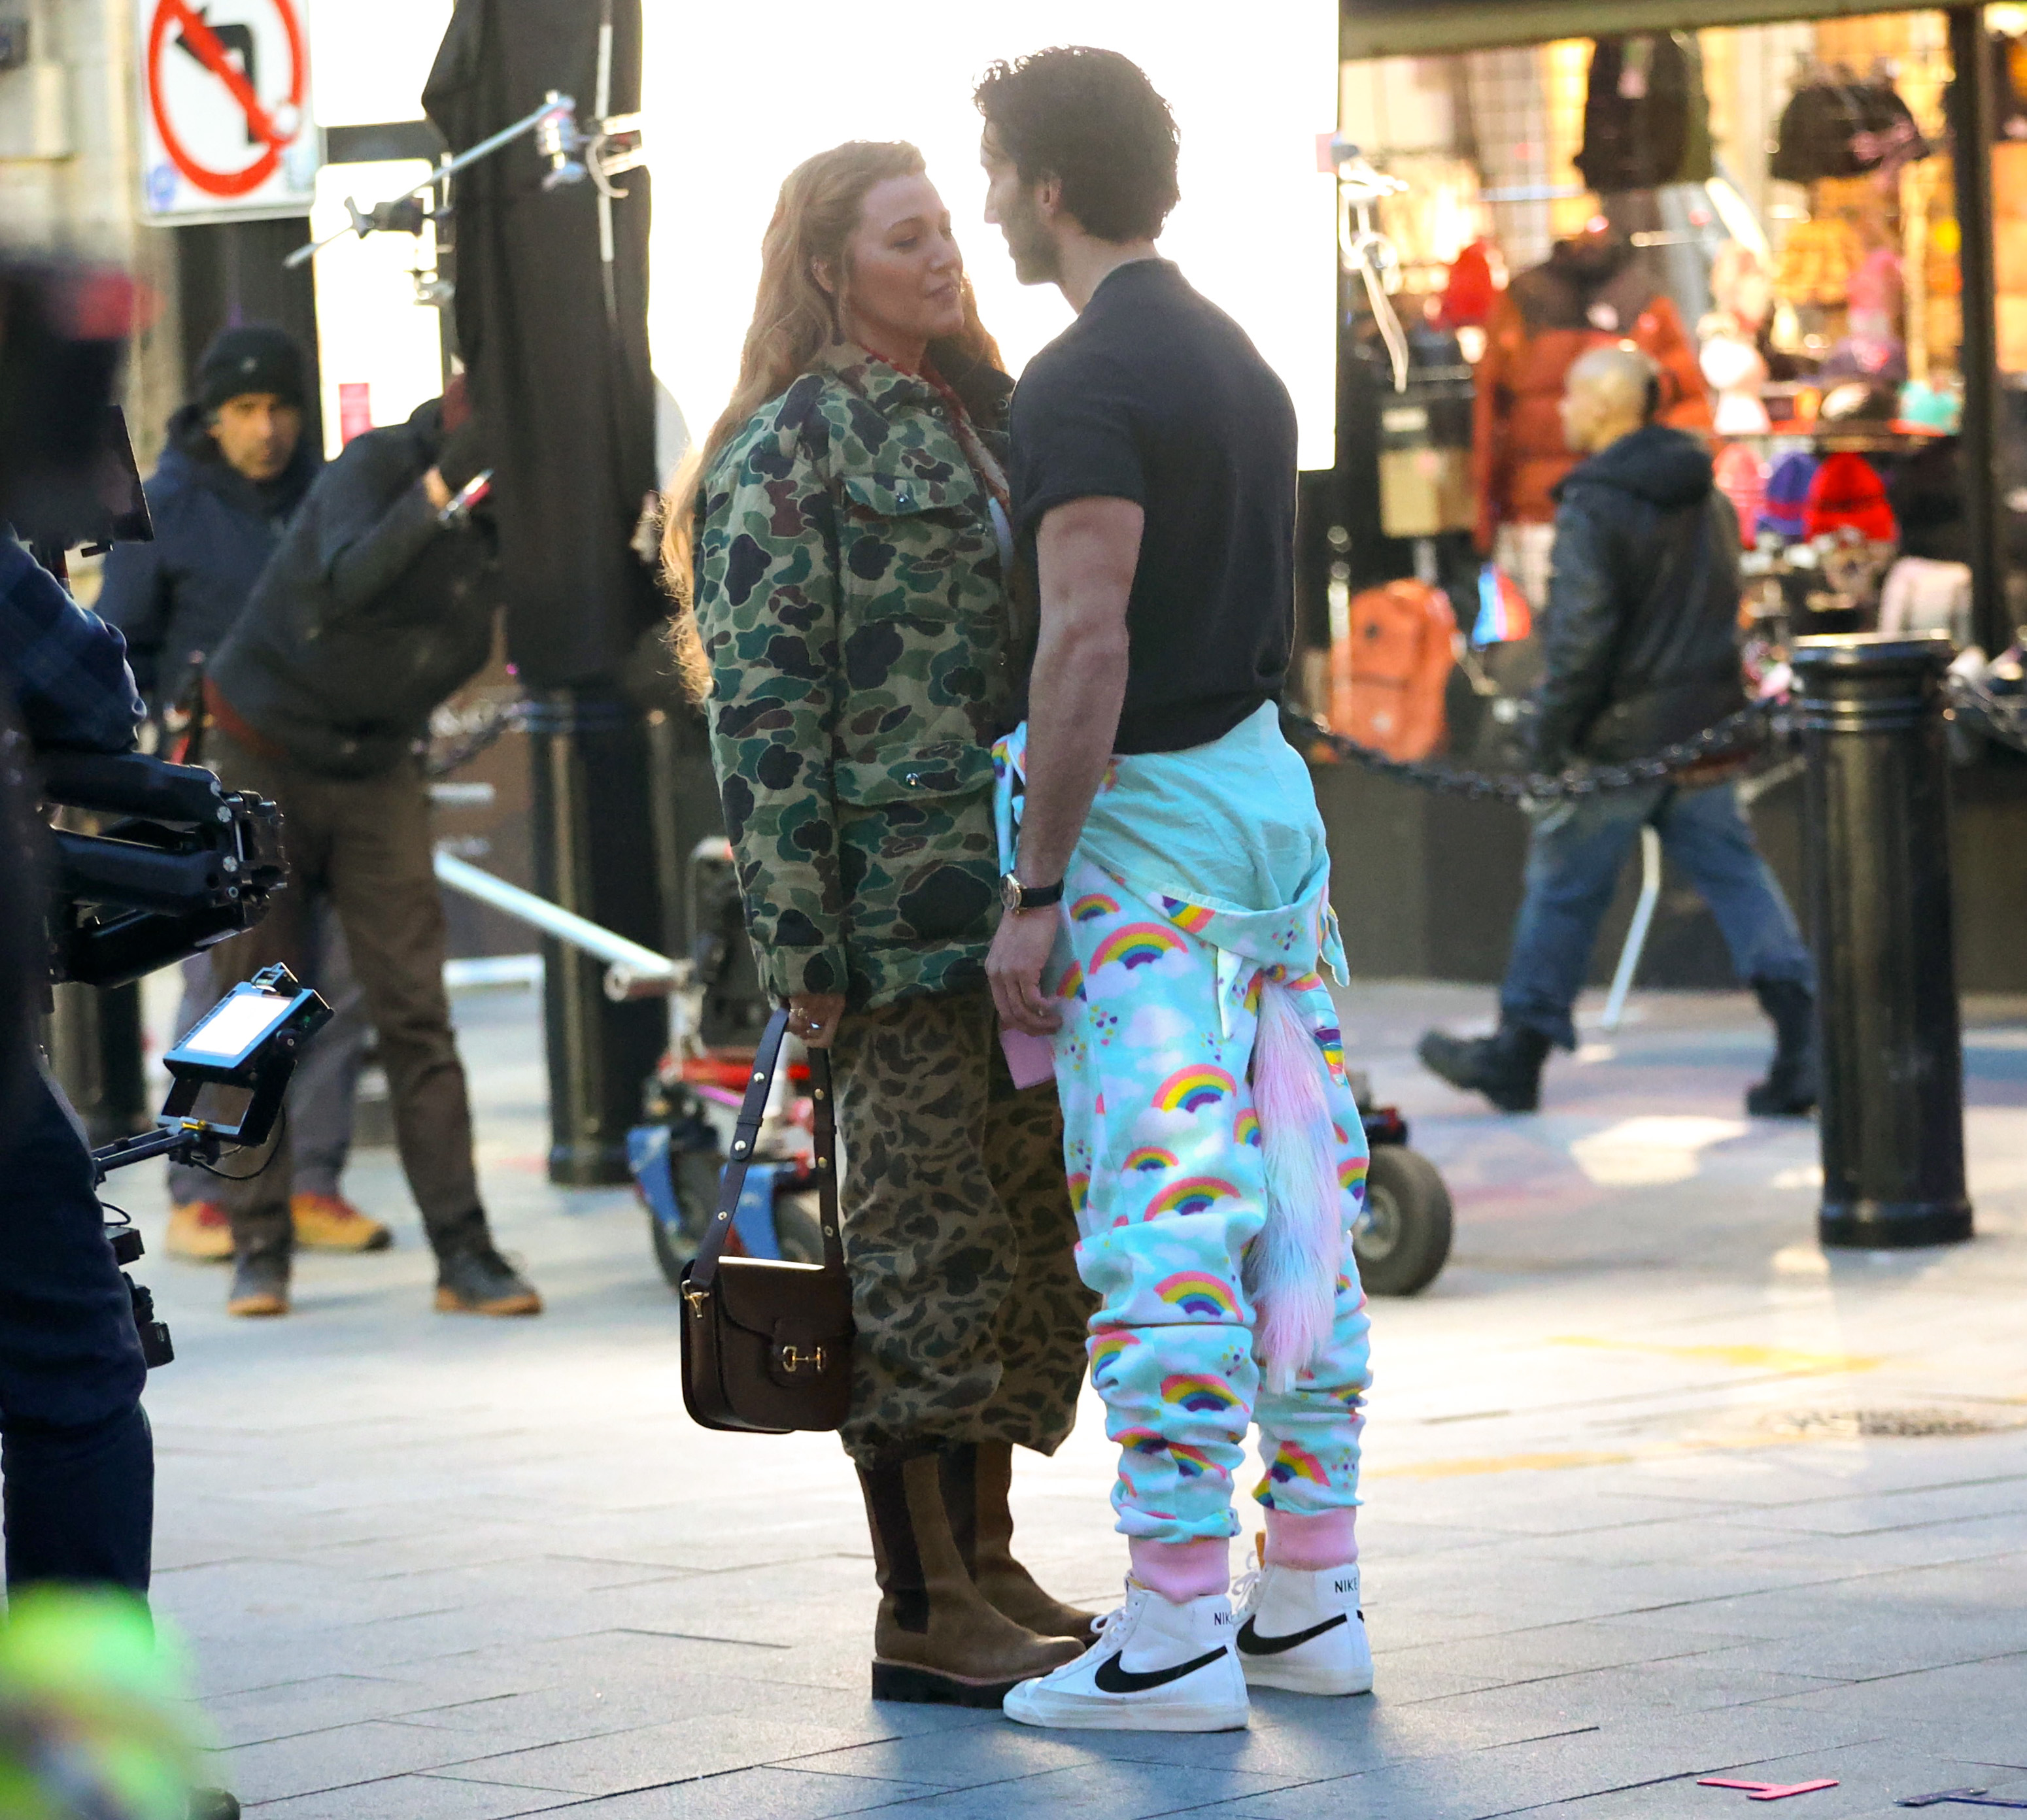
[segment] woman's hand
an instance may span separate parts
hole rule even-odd
[[[803,994],[790,995],[788,1030],[810,1047],[826,1049],[830,1047],[847,1002],[843,994]]]

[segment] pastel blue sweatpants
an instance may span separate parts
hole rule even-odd
[[[1249,1427],[1257,1420],[1264,1475],[1253,1495],[1268,1507],[1306,1515],[1357,1505],[1363,1400],[1368,1384],[1368,1317],[1349,1235],[1363,1203],[1367,1153],[1330,991],[1318,976],[1226,958],[1196,932],[1213,921],[1207,910],[1169,899],[1152,908],[1082,856],[1069,873],[1056,952],[1047,977],[1065,1015],[1054,1043],[1082,1280],[1102,1298],[1088,1342],[1093,1383],[1107,1405],[1107,1434],[1121,1449],[1113,1501],[1122,1534],[1165,1542],[1230,1536],[1239,1530],[1231,1497]],[[1345,1237],[1331,1338],[1284,1391],[1265,1388],[1243,1271],[1248,1249],[1265,1221],[1267,1183],[1250,1074],[1262,979],[1288,985],[1318,1046],[1338,1157]]]

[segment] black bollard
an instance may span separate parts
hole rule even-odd
[[[1953,652],[1948,637],[1848,634],[1797,639],[1792,652],[1806,752],[1805,873],[1814,944],[1820,967],[1822,1241],[1826,1246],[1898,1248],[1965,1241],[1973,1230],[1964,1174],[1961,1043],[1953,954],[1949,784],[1943,718],[1943,676]]]

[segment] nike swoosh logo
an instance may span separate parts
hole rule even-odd
[[[1346,1615],[1341,1614],[1300,1632],[1281,1637],[1263,1637],[1257,1632],[1253,1620],[1249,1618],[1239,1632],[1238,1647],[1242,1654],[1256,1656],[1270,1656],[1287,1652],[1349,1622]]]
[[[1099,1665],[1094,1675],[1095,1685],[1102,1692],[1114,1694],[1128,1694],[1150,1690],[1175,1682],[1214,1663],[1227,1654],[1225,1648],[1219,1647],[1194,1659],[1169,1668],[1146,1671],[1131,1671],[1123,1669],[1121,1655],[1116,1654]]]

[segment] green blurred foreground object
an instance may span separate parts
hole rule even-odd
[[[183,1820],[194,1811],[193,1781],[201,1759],[195,1709],[187,1703],[178,1653],[157,1634],[143,1601],[109,1588],[50,1587],[28,1588],[13,1598],[0,1638],[0,1820]]]

